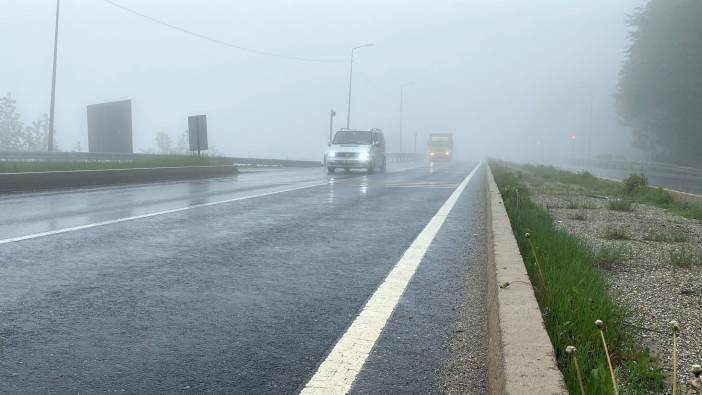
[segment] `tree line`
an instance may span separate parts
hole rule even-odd
[[[8,92],[4,97],[0,97],[0,151],[46,151],[48,148],[48,136],[49,124],[48,117],[45,113],[42,118],[32,121],[28,126],[23,122],[20,115],[17,111],[15,98]],[[59,151],[58,143],[54,139],[54,151]]]
[[[700,167],[702,163],[702,0],[652,0],[630,17],[630,44],[626,53],[626,59],[620,72],[618,90],[615,97],[617,110],[621,118],[633,131],[634,145],[645,152],[648,160]]]

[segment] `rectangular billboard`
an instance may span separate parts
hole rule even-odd
[[[194,116],[189,116],[188,119],[189,141],[190,151],[208,150],[207,128],[206,115],[198,115]]]
[[[95,104],[87,106],[89,148],[89,152],[133,153],[131,100],[118,101]]]

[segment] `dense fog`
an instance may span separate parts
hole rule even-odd
[[[403,151],[425,150],[428,132],[454,132],[458,157],[494,155],[516,159],[545,160],[613,154],[635,159],[641,156],[631,145],[631,131],[618,120],[613,99],[628,40],[627,17],[644,4],[644,0],[550,1],[273,1],[138,1],[134,0],[96,1],[65,0],[61,1],[56,98],[56,136],[61,150],[87,149],[86,105],[115,100],[132,99],[135,152],[156,152],[156,133],[164,130],[175,142],[187,127],[187,115],[207,114],[210,143],[216,153],[239,156],[321,160],[328,138],[330,109],[336,110],[334,129],[346,126],[350,48],[371,42],[375,45],[355,51],[351,129],[382,128],[386,134],[389,152],[399,152],[400,92],[404,85]],[[49,108],[55,9],[55,0],[5,1],[0,6],[0,42],[4,61],[0,62],[0,93],[11,92],[26,123],[41,117]]]

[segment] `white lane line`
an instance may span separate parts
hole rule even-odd
[[[155,212],[138,215],[82,225],[27,235],[9,238],[0,240],[0,245],[54,235],[92,228],[152,217],[180,212],[193,209],[212,206],[266,196],[320,186],[329,184],[325,182],[299,186],[291,188],[281,189],[223,200],[198,204]]]
[[[430,245],[450,212],[473,176],[482,164],[482,160],[460,184],[423,229],[370,298],[364,307],[302,390],[300,394],[347,394],[401,297],[417,269]]]

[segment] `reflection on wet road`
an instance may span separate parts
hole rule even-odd
[[[0,218],[0,240],[104,222],[122,218],[136,217],[151,213],[167,211],[184,207],[243,198],[293,189],[360,180],[368,181],[368,175],[356,172],[328,176],[318,168],[307,168],[303,169],[285,169],[254,172],[244,172],[236,176],[216,179],[91,189],[79,189],[68,191],[28,194],[0,195],[0,203],[3,209],[3,214]],[[390,168],[388,174],[413,167],[408,165]]]
[[[470,340],[471,371],[463,387],[480,394],[486,387],[484,301],[485,235],[483,172],[477,171],[472,180],[463,182],[476,163],[465,163],[435,167],[419,164],[372,175],[359,173],[328,175],[318,168],[243,173],[234,178],[5,196],[0,198],[0,377],[3,393],[295,393],[301,389],[380,284],[461,183],[466,189],[455,195],[451,211],[441,213],[443,226],[433,228],[434,238],[402,295],[355,383],[358,393],[436,392],[443,387],[442,369],[453,357],[449,345]],[[457,325],[472,328],[459,336],[449,329]]]

